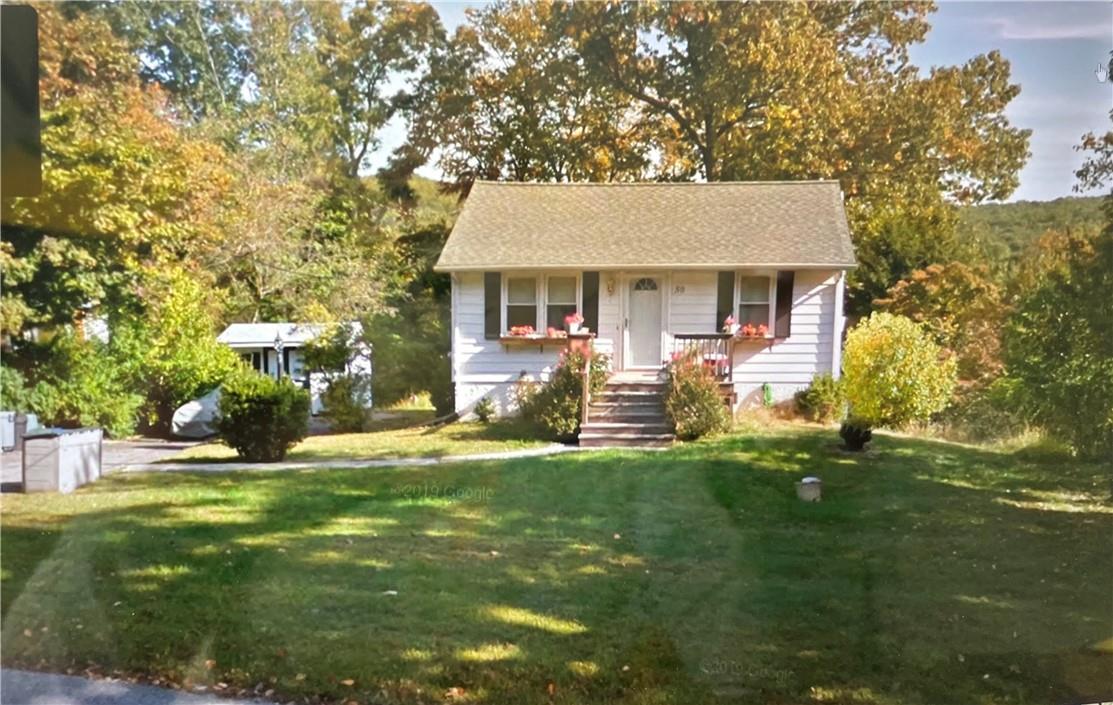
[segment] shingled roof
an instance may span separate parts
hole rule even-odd
[[[436,265],[438,271],[529,269],[707,268],[776,267],[787,268],[844,268],[856,266],[839,184],[835,181],[767,182],[560,184],[478,181],[474,185]]]

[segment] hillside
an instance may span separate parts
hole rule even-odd
[[[1028,244],[1048,230],[1070,230],[1097,231],[1102,225],[1101,203],[1102,197],[1068,197],[1047,201],[1024,201],[1002,204],[987,204],[962,208],[960,212],[959,234],[965,239],[975,239],[981,242],[987,251],[1002,259],[1010,260],[1016,258]]]

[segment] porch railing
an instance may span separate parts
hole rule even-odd
[[[732,381],[734,337],[728,333],[712,333],[708,334],[673,334],[672,339],[672,355],[694,352],[702,363],[710,369],[718,380],[727,382]]]

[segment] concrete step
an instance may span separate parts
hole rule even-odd
[[[620,382],[619,382],[608,381],[605,388],[606,391],[615,392],[651,392],[659,394],[663,394],[665,390],[665,383],[661,381]]]
[[[592,395],[591,399],[591,403],[600,402],[623,403],[644,402],[660,404],[664,402],[664,395],[658,392],[634,390],[613,390],[608,388],[597,394]]]
[[[610,435],[617,434],[636,435],[640,436],[649,435],[672,434],[672,428],[666,421],[662,420],[655,422],[628,422],[606,421],[590,421],[582,426],[582,433],[593,434],[606,434]]]
[[[667,416],[661,406],[641,405],[614,405],[600,406],[590,405],[588,411],[588,418],[592,421],[632,423],[645,423],[664,422]]]
[[[665,434],[643,435],[595,433],[582,432],[579,437],[579,446],[584,447],[667,447],[672,445],[675,439],[674,434]]]

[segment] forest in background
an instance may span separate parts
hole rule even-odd
[[[1020,90],[1000,52],[974,56],[958,66],[916,67],[908,52],[930,30],[931,3],[821,4],[497,2],[475,11],[451,34],[427,3],[204,2],[39,4],[45,190],[39,198],[3,200],[2,312],[4,407],[35,409],[47,422],[104,425],[117,434],[166,428],[166,411],[220,382],[236,363],[213,339],[227,321],[362,319],[376,353],[376,398],[382,403],[427,390],[441,409],[452,408],[447,355],[447,279],[430,271],[459,204],[474,179],[561,181],[837,179],[842,185],[860,266],[849,281],[847,311],[855,318],[886,309],[919,320],[962,364],[964,384],[952,411],[961,426],[992,415],[1010,428],[1031,423],[1061,429],[1097,424],[1105,443],[1113,424],[1108,353],[1099,347],[1106,313],[1081,276],[1105,255],[1104,242],[1094,231],[1095,200],[993,206],[1013,193],[1028,155],[1029,131],[1010,123],[1004,111]],[[1107,190],[1111,134],[1080,135],[1078,148],[1088,154],[1076,186]],[[408,138],[376,173],[370,168],[388,123],[403,123]],[[106,318],[113,334],[106,346],[81,336],[84,320]],[[412,177],[426,163],[444,173],[443,186]],[[1060,391],[1072,409],[1052,406]]]

